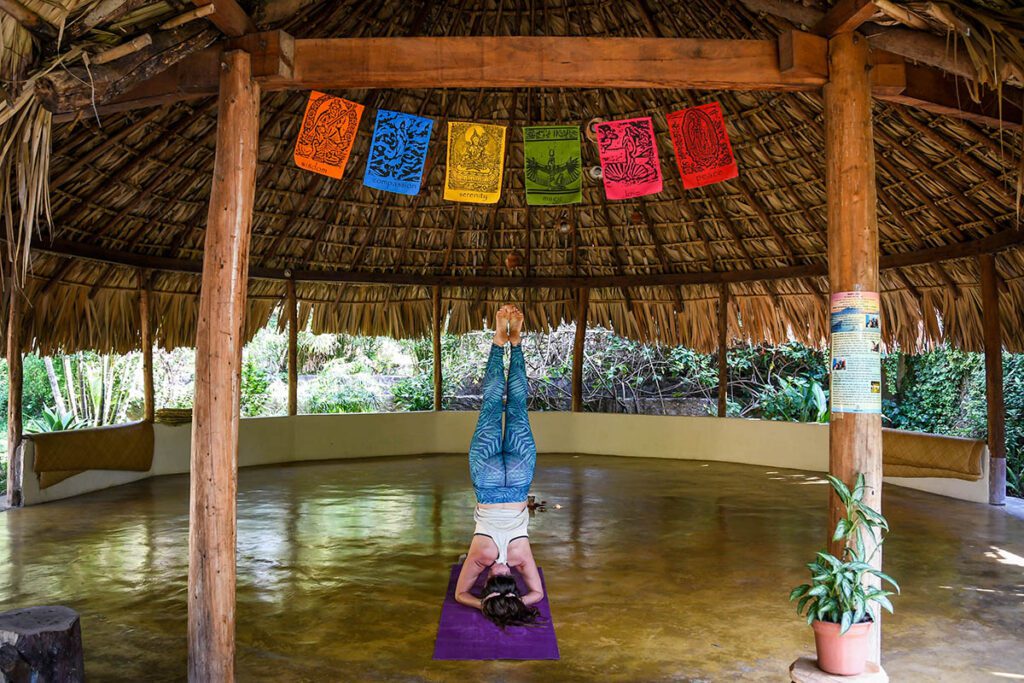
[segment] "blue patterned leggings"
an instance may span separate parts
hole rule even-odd
[[[536,461],[536,449],[527,414],[527,381],[523,353],[520,346],[512,346],[507,384],[507,400],[504,410],[505,415],[504,434],[502,429],[503,395],[506,389],[503,348],[492,344],[483,383],[483,402],[469,452],[469,461],[471,476],[478,503],[483,504],[525,502],[531,485]]]

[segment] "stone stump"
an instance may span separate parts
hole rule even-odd
[[[0,680],[13,683],[72,683],[84,681],[84,660],[79,615],[73,610],[63,606],[38,606],[0,613]]]

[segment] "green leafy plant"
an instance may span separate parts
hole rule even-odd
[[[366,373],[351,372],[351,364],[342,359],[334,359],[325,365],[312,386],[308,401],[308,412],[321,414],[373,412],[380,409],[382,402],[379,387],[372,376]]]
[[[255,363],[247,359],[243,364],[241,376],[240,405],[242,416],[253,417],[261,415],[268,401],[269,395],[270,379],[264,371]]]
[[[44,433],[64,431],[79,429],[87,426],[78,420],[72,413],[60,413],[55,409],[45,406],[41,415],[29,420],[24,429],[29,433]]]
[[[816,380],[796,377],[790,379],[780,376],[776,376],[780,388],[774,390],[766,386],[762,399],[762,417],[766,419],[807,422],[828,422],[829,412],[827,395],[820,384]]]
[[[812,575],[811,582],[794,588],[790,595],[790,601],[798,601],[797,613],[803,616],[805,609],[808,625],[816,620],[841,624],[840,635],[845,634],[853,624],[871,621],[871,604],[876,603],[892,614],[893,608],[888,596],[899,593],[899,586],[890,576],[871,566],[871,561],[883,542],[883,534],[889,530],[887,519],[863,502],[866,487],[864,475],[859,473],[852,491],[838,478],[828,475],[828,480],[844,507],[845,515],[838,521],[832,539],[844,542],[843,558],[838,558],[825,551],[819,551],[814,562],[806,564]],[[863,579],[870,575],[878,578],[880,584],[889,583],[894,591],[866,584]],[[869,555],[867,539],[875,541]]]
[[[410,411],[425,411],[433,409],[433,380],[432,375],[425,372],[421,372],[409,377],[400,378],[391,388],[395,407],[401,410]]]

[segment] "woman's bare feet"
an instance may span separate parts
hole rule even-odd
[[[508,330],[510,314],[508,310],[508,306],[504,306],[499,308],[495,315],[495,325],[496,329],[492,344],[503,347],[509,340],[509,334]]]
[[[521,335],[524,323],[524,313],[517,307],[512,305],[512,309],[509,315],[509,340],[512,346],[518,346],[521,342]]]

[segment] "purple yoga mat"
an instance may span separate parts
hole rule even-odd
[[[455,587],[462,564],[456,564],[451,567],[450,578],[445,599],[442,607],[433,660],[559,660],[559,652],[542,571],[540,574],[545,596],[536,606],[539,610],[542,618],[537,625],[529,627],[509,627],[503,631],[488,620],[479,610],[457,603],[455,599]],[[487,572],[482,572],[472,592],[479,595],[485,581]],[[522,594],[527,592],[521,576],[513,569],[513,573]]]

